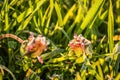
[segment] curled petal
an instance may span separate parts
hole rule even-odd
[[[29,45],[31,46],[28,46],[28,52],[31,52],[33,48],[33,45]]]
[[[46,38],[41,35],[39,35],[35,40],[35,42],[41,44],[44,48],[45,51],[47,47],[47,42]]]
[[[39,56],[37,56],[38,61],[42,64],[43,64],[43,59]]]
[[[69,42],[68,47],[69,45],[72,50],[73,50],[77,48],[81,48],[83,51],[86,45],[90,45],[91,43],[91,42],[83,37],[82,34],[78,35],[78,37],[75,33],[73,37],[74,39]]]
[[[30,32],[30,35],[28,39],[28,46],[33,44],[35,40],[34,33],[32,32]]]

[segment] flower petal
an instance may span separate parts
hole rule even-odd
[[[43,64],[43,59],[39,56],[37,56],[38,61],[42,64]]]

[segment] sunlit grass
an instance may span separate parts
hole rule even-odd
[[[120,0],[91,0],[62,0],[64,1],[58,0],[0,0],[0,35],[7,34],[9,33],[15,35],[19,37],[27,42],[29,36],[29,32],[34,32],[36,36],[40,34],[46,37],[49,44],[46,51],[45,51],[40,55],[44,62],[43,64],[39,63],[36,58],[26,57],[20,55],[20,50],[21,44],[13,39],[7,38],[2,39],[0,36],[0,63],[2,67],[0,66],[0,78],[6,79],[10,78],[24,80],[22,79],[29,80],[27,79],[33,80],[40,79],[51,80],[54,78],[64,80],[94,80],[92,79],[99,80],[104,80],[113,79],[118,80],[120,79],[119,75],[120,75],[119,71],[120,57],[119,53],[120,53],[120,16]],[[74,38],[73,35],[81,35],[87,40],[92,43],[88,46],[84,45],[83,52],[78,50],[78,52],[70,49],[69,42]],[[79,56],[75,56],[80,54],[78,53],[83,53]],[[7,73],[5,69],[9,71]],[[84,39],[83,42],[84,44]]]

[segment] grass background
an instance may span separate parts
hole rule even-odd
[[[119,56],[120,50],[120,0],[0,0],[0,34],[8,34],[8,33],[16,35],[21,38],[25,40],[27,39],[29,35],[28,33],[31,31],[37,34],[41,34],[45,36],[50,42],[50,44],[47,51],[42,54],[48,53],[47,57],[47,60],[45,56],[45,64],[41,64],[37,63],[35,64],[29,59],[24,58],[21,62],[20,55],[20,50],[19,52],[20,45],[18,42],[13,39],[8,38],[6,39],[0,40],[0,78],[12,80],[12,76],[14,80],[17,79],[23,80],[23,78],[27,80],[28,79],[46,79],[44,80],[49,79],[48,80],[57,76],[61,79],[66,80],[87,80],[85,79],[91,80],[95,79],[96,80],[112,79],[119,80],[120,78],[119,68],[120,54]],[[94,53],[91,60],[90,58],[91,65],[86,65],[86,62],[77,63],[75,62],[76,58],[67,58],[69,52],[71,51],[68,49],[68,45],[69,41],[73,38],[74,33],[79,34],[77,35],[81,34],[86,38],[92,42],[93,50]],[[26,78],[25,76],[27,71],[30,67],[32,70],[32,72],[30,76]],[[72,63],[70,64],[66,64],[67,61]],[[81,68],[85,66],[86,68],[84,69]]]

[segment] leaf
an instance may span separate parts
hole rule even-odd
[[[62,21],[62,17],[60,8],[58,4],[57,3],[56,1],[55,4],[55,9],[57,14],[58,20],[58,25],[61,26],[63,25]]]
[[[0,64],[0,68],[4,69],[5,70],[12,76],[13,80],[16,80],[15,76],[8,68],[3,65]]]
[[[0,71],[0,80],[3,80],[3,75]]]
[[[12,0],[9,5],[10,6],[12,6],[16,4],[18,0]]]
[[[84,17],[83,10],[84,9],[80,6],[79,6],[76,17],[74,21],[70,27],[68,28],[67,33],[70,34],[75,26],[75,24],[77,24],[81,22],[83,17]]]
[[[76,72],[75,80],[82,80],[79,72]]]
[[[59,49],[55,49],[54,51],[47,53],[41,55],[41,57],[44,61],[45,60],[49,59],[58,55],[62,52],[63,52],[63,49],[57,48]]]
[[[114,19],[112,5],[112,1],[110,0],[109,12],[108,17],[108,40],[109,48],[109,52],[112,53],[113,51],[114,43],[113,39],[114,31]]]
[[[17,22],[19,23],[24,20],[27,16],[31,14],[33,10],[30,8],[28,8],[28,9],[21,13],[17,18]]]
[[[119,63],[120,59],[120,54],[115,54],[117,55],[113,55],[115,56],[114,61],[115,63],[113,68],[114,72],[114,75],[118,74],[119,72],[120,65],[119,67],[120,61]],[[115,58],[116,58],[116,59],[115,60]]]
[[[83,57],[78,57],[75,62],[77,63],[81,63],[85,61],[84,60]]]
[[[97,13],[98,13],[100,8],[101,8],[102,4],[104,1],[105,0],[97,0],[94,4],[90,9],[85,17],[85,18],[80,27],[77,31],[77,34],[80,34],[92,21],[95,17]]]
[[[25,29],[32,18],[35,13],[46,1],[47,0],[43,0],[38,2],[36,7],[34,11],[32,12],[30,16],[28,16],[28,17],[18,28],[16,32],[20,31]]]
[[[44,26],[45,21],[49,12],[50,6],[48,6],[48,7],[44,13],[44,16],[42,17],[42,21],[41,25]]]
[[[115,80],[120,80],[120,73],[118,73],[118,74],[115,78]]]
[[[17,45],[17,42],[13,41],[8,41],[8,47],[13,48],[11,49],[16,49]]]
[[[90,74],[94,75],[96,79],[97,80],[103,80],[98,74],[95,70],[89,70]]]
[[[7,31],[8,30],[10,26],[9,27],[9,22],[8,13],[9,9],[8,4],[8,0],[6,0],[4,1],[5,9],[5,26],[4,31]]]
[[[44,31],[46,36],[47,33],[48,35],[50,22],[52,16],[53,8],[54,10],[54,5],[53,0],[50,0],[50,10],[47,17],[48,17],[45,27]]]
[[[103,74],[102,69],[99,63],[97,64],[98,72],[99,74],[102,79],[103,79]]]
[[[65,16],[63,20],[63,25],[65,25],[69,19],[69,18],[73,16],[73,11],[76,10],[76,4],[74,4],[69,10]]]

